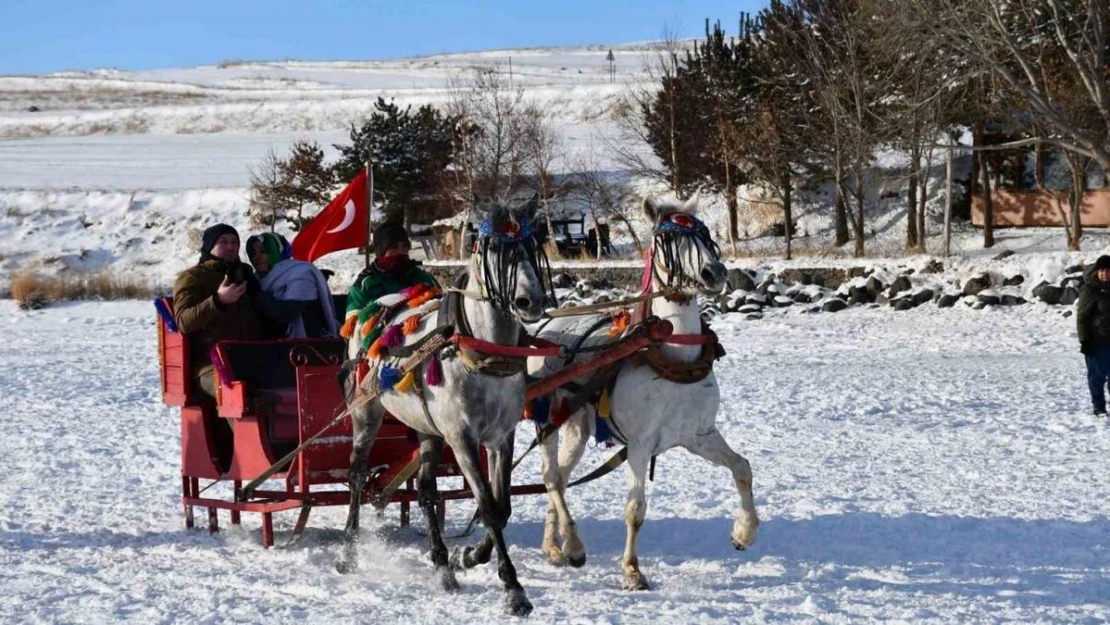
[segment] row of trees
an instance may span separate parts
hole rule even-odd
[[[551,203],[566,197],[587,208],[594,222],[611,219],[623,224],[639,246],[627,209],[624,186],[602,173],[595,153],[589,152],[569,163],[564,140],[545,108],[527,99],[521,89],[511,87],[496,67],[483,67],[453,78],[449,86],[450,100],[442,110],[427,104],[415,109],[379,98],[365,120],[350,127],[350,143],[337,145],[338,159],[328,165],[318,144],[295,142],[286,158],[271,154],[252,174],[251,210],[256,223],[274,227],[284,220],[295,231],[369,162],[374,164],[375,200],[388,218],[426,224],[445,217],[463,214],[468,222],[473,205],[538,193],[544,204],[548,227],[551,231]],[[568,169],[580,173],[556,175]]]
[[[1064,152],[1073,173],[1070,214],[1067,218],[1069,247],[1077,249],[1081,232],[1078,209],[1091,159],[1110,172],[1110,6],[1100,0],[774,0],[757,17],[742,16],[737,34],[728,38],[719,23],[706,29],[706,38],[681,55],[673,39],[653,65],[654,82],[632,93],[622,115],[623,144],[636,139],[650,144],[661,166],[626,147],[615,146],[628,168],[666,183],[682,197],[702,188],[725,194],[730,211],[729,237],[737,239],[737,188],[753,182],[771,191],[783,207],[787,256],[791,255],[792,193],[801,178],[830,180],[837,191],[833,208],[837,246],[853,240],[855,255],[865,254],[865,210],[874,155],[881,146],[899,149],[908,155],[906,248],[924,250],[927,173],[938,158],[937,147],[951,145],[964,129],[972,129],[976,179],[985,209],[984,246],[993,245],[990,189],[1005,153],[990,152],[989,139],[1017,139],[1008,149],[1035,143],[1055,146]]]

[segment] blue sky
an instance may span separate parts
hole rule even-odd
[[[681,36],[697,36],[703,32],[705,18],[718,19],[733,33],[741,11],[756,12],[767,0],[694,0],[686,1],[628,0],[493,1],[363,0],[243,0],[0,0],[0,24],[4,25],[0,43],[0,74],[20,74],[105,67],[136,69],[192,66],[230,60],[361,60],[486,49],[630,42],[659,38],[667,27]]]

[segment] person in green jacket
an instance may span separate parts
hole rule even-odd
[[[374,262],[356,278],[348,292],[344,329],[344,334],[349,335],[360,311],[369,304],[386,295],[397,293],[405,288],[423,283],[431,287],[439,287],[438,283],[432,275],[421,268],[420,264],[410,258],[411,243],[407,231],[402,223],[390,221],[381,224],[374,231],[371,244],[371,249],[375,256]]]

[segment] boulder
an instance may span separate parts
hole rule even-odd
[[[1019,274],[1005,279],[1003,282],[1003,286],[1015,286],[1023,284],[1025,279],[1023,275]]]
[[[998,293],[990,289],[985,289],[980,291],[976,295],[979,303],[986,305],[1000,305],[1000,297]]]
[[[912,297],[915,306],[921,305],[934,299],[935,295],[934,290],[926,288],[912,294],[908,297]]]
[[[963,295],[976,295],[982,291],[990,288],[992,284],[989,274],[984,273],[975,276],[969,279],[963,286]]]
[[[829,299],[828,299],[822,304],[821,309],[826,312],[835,313],[850,307],[848,303],[839,297],[834,297]]]
[[[762,306],[754,304],[744,304],[738,308],[736,312],[744,314],[759,313],[762,311]]]
[[[912,288],[912,284],[910,280],[905,274],[897,278],[891,285],[888,292],[888,297],[893,300],[902,292],[908,291]]]
[[[926,274],[931,274],[942,273],[944,270],[944,263],[936,259],[932,259],[923,267],[921,273]]]
[[[865,287],[870,297],[869,301],[875,301],[879,294],[886,290],[886,285],[882,283],[879,279],[874,276],[870,276],[867,281]]]
[[[1076,301],[1078,299],[1079,293],[1077,289],[1073,287],[1066,287],[1062,293],[1059,302],[1060,305],[1069,306],[1073,305]]]
[[[866,287],[858,286],[850,286],[848,292],[848,302],[851,304],[865,304],[874,302],[874,297]]]
[[[727,281],[730,289],[737,290],[753,291],[757,288],[753,278],[745,269],[734,268],[727,271]]]
[[[552,279],[552,285],[556,288],[569,289],[574,288],[577,282],[576,278],[568,273],[564,272],[559,274]]]
[[[891,305],[894,310],[902,311],[911,309],[917,306],[911,296],[904,296],[896,299],[891,302]]]
[[[961,296],[956,294],[944,294],[937,300],[937,304],[938,308],[948,308],[954,306],[956,302],[960,301]]]
[[[791,296],[795,303],[803,304],[812,303],[813,299],[809,294],[803,291],[798,291]]]
[[[766,295],[757,292],[755,293],[751,293],[746,296],[744,300],[746,304],[753,304],[761,306],[765,305],[767,301]]]
[[[1043,282],[1033,289],[1032,295],[1047,304],[1054,305],[1059,304],[1063,293],[1063,289]]]
[[[1014,255],[1016,253],[1011,250],[1004,250],[992,258],[992,260],[997,261],[1002,260],[1009,257]]]
[[[762,319],[763,317],[762,313],[752,313],[746,315],[744,319],[752,321]]]
[[[772,301],[772,306],[777,308],[781,308],[788,307],[794,304],[794,300],[790,298],[783,295],[773,297],[775,298]]]
[[[1000,299],[1000,304],[1004,306],[1008,306],[1021,305],[1027,303],[1025,299],[1019,296],[1014,295],[1010,294],[1003,294]]]

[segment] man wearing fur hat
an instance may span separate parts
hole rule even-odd
[[[419,284],[425,284],[432,287],[438,287],[438,283],[432,275],[420,268],[420,264],[409,258],[411,243],[404,225],[399,222],[390,221],[380,224],[373,233],[371,249],[375,256],[374,262],[355,280],[348,293],[344,330],[344,335],[349,335],[359,312],[367,305],[386,295],[397,293],[405,288]]]
[[[196,265],[180,273],[175,281],[173,289],[175,320],[179,330],[190,340],[191,368],[194,378],[193,387],[199,401],[215,404],[215,381],[210,354],[211,348],[219,341],[227,339],[262,339],[266,333],[256,308],[255,298],[258,288],[250,269],[241,262],[239,257],[240,241],[237,231],[228,224],[216,224],[203,232],[200,259]]]
[[[1089,387],[1094,413],[1098,416],[1105,416],[1107,412],[1105,389],[1110,379],[1110,256],[1104,255],[1098,258],[1093,268],[1085,273],[1077,304],[1077,332],[1080,343],[1080,351],[1085,357]]]

